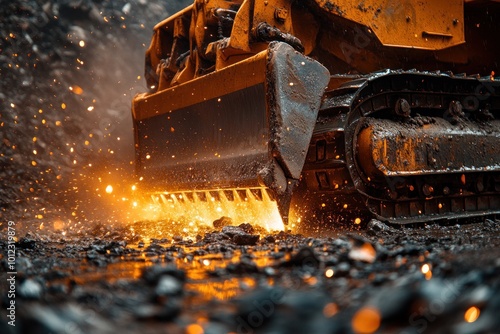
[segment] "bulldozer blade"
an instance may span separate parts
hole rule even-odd
[[[284,223],[287,223],[291,197],[300,176],[316,121],[323,93],[329,81],[329,71],[316,61],[301,54],[285,43],[272,41],[267,49],[248,59],[180,85],[169,88],[150,95],[144,94],[134,100],[133,111],[136,147],[137,174],[141,179],[143,189],[152,194],[181,194],[185,192],[221,191],[226,190],[263,188],[276,203]],[[220,211],[221,217],[227,213]]]

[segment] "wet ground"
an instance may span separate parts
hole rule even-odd
[[[126,333],[396,333],[495,333],[500,323],[500,286],[498,278],[500,271],[500,221],[488,220],[484,222],[445,226],[433,224],[410,228],[389,226],[374,220],[363,229],[324,232],[324,237],[308,237],[286,232],[267,233],[251,225],[207,227],[195,234],[175,233],[169,222],[139,222],[127,226],[96,224],[74,231],[68,230],[18,235],[16,240],[15,327],[8,325],[9,318],[2,316],[0,324],[1,333],[109,333],[118,331]],[[7,249],[8,228],[1,231],[1,249]],[[4,272],[0,282],[3,292],[10,288]],[[2,309],[5,315],[8,299],[4,292]],[[9,272],[8,259],[4,257],[1,265]]]
[[[131,127],[130,102],[134,94],[146,90],[143,74],[144,53],[154,24],[192,1],[134,0],[13,0],[0,7],[0,32],[3,37],[0,52],[0,267],[0,333],[353,333],[497,333],[500,326],[500,260],[499,221],[492,218],[486,221],[444,225],[430,224],[408,227],[396,227],[373,221],[366,226],[353,228],[333,226],[313,237],[284,232],[271,233],[258,228],[259,224],[227,226],[227,220],[193,231],[164,220],[144,221],[122,217],[123,207],[131,202],[120,187],[129,189],[128,181],[133,171],[133,143]],[[109,184],[114,186],[114,192],[107,194]]]

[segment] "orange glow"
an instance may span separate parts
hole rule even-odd
[[[337,304],[333,303],[327,303],[323,309],[323,313],[325,317],[329,318],[334,316],[334,315],[338,313],[338,308]]]
[[[352,327],[355,333],[372,333],[376,331],[380,327],[381,317],[379,312],[376,308],[370,307],[365,307],[356,312],[352,320]]]
[[[480,313],[480,309],[474,306],[471,306],[465,313],[464,318],[466,322],[471,323],[476,321],[479,317]]]
[[[72,86],[71,85],[70,89],[74,94],[79,95],[83,94],[83,90],[80,86],[76,85]]]
[[[421,266],[421,271],[424,275],[426,280],[430,280],[432,278],[432,274],[431,267],[429,264],[425,264]]]
[[[266,190],[262,189],[238,189],[226,190],[202,191],[194,193],[159,193],[152,196],[155,206],[154,211],[165,217],[176,220],[182,219],[189,216],[196,226],[202,224],[211,226],[214,221],[224,216],[229,217],[236,223],[244,223],[257,224],[270,231],[283,230],[284,226],[275,201],[271,200]]]
[[[108,185],[105,190],[107,192],[105,193],[111,194],[113,191],[113,187],[110,185]]]
[[[218,300],[229,300],[241,294],[241,284],[245,284],[250,287],[254,287],[256,285],[255,280],[249,277],[244,277],[242,278],[234,278],[221,281],[214,281],[209,284],[188,284],[188,288],[202,296],[206,296],[212,299],[214,298]],[[190,279],[205,279],[206,272],[202,271],[196,272],[197,271],[190,273]]]
[[[313,286],[317,284],[317,278],[313,276],[307,278],[303,281],[309,285]]]
[[[197,324],[191,324],[186,327],[186,334],[203,334],[204,332],[203,328],[201,325]]]
[[[353,247],[351,251],[349,253],[349,257],[354,260],[361,261],[369,263],[373,263],[375,261],[376,257],[376,250],[370,243],[366,242],[364,244],[358,247],[358,246]]]
[[[63,229],[65,225],[63,221],[59,220],[56,220],[55,222],[54,220],[53,227],[55,230],[59,230]]]

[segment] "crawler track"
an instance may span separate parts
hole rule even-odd
[[[500,166],[497,159],[500,154],[500,82],[484,78],[412,71],[385,71],[368,76],[355,78],[326,93],[303,171],[302,198],[313,199],[313,210],[324,213],[338,210],[360,216],[359,209],[365,209],[380,219],[401,223],[411,223],[439,219],[451,219],[500,213]],[[331,80],[349,80],[344,76],[337,76]]]

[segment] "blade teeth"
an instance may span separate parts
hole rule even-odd
[[[249,190],[251,189],[246,189],[245,192],[246,198],[249,200],[253,200],[255,199],[251,191]]]
[[[266,202],[273,202],[274,200],[265,188],[241,188],[239,189],[229,189],[207,190],[187,192],[170,193],[166,192],[161,194],[151,195],[152,200],[155,204],[178,205],[182,205],[193,204],[201,202],[210,203],[214,203],[218,202],[223,203],[232,203],[237,204],[251,201]]]
[[[219,190],[219,198],[221,202],[229,202],[229,200],[226,195],[224,191],[223,190]]]
[[[158,196],[154,195],[151,195],[151,200],[152,198],[153,203],[157,205],[161,203],[160,202]]]
[[[179,204],[179,202],[176,196],[174,195],[176,194],[171,194],[170,197],[175,205]]]
[[[267,191],[265,190],[267,189],[263,189],[261,192],[262,196],[262,200],[266,202],[270,202],[271,200],[271,199]]]
[[[160,194],[160,197],[163,203],[164,204],[168,204],[168,201],[165,195],[166,194]]]

